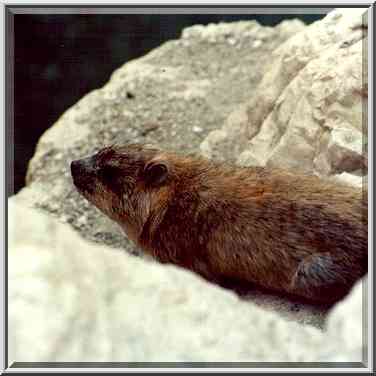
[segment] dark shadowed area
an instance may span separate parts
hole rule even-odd
[[[42,133],[52,125],[61,114],[87,93],[105,84],[113,71],[128,61],[139,57],[168,40],[180,38],[181,30],[191,25],[224,22],[232,22],[240,20],[256,20],[263,25],[274,26],[285,19],[298,18],[308,24],[324,17],[324,15],[169,15],[33,15],[17,14],[14,18],[15,49],[14,86],[14,192],[19,191],[25,184],[25,176],[28,162],[32,156],[37,142]]]

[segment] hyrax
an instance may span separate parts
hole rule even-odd
[[[96,155],[71,162],[73,182],[81,194],[104,213],[119,224],[129,237],[144,250],[163,263],[173,263],[196,272],[211,281],[221,284],[231,281],[254,284],[272,290],[290,294],[320,303],[332,303],[343,297],[355,282],[367,272],[367,198],[360,189],[334,183],[311,175],[297,174],[290,171],[257,167],[243,168],[213,162],[205,159],[183,156],[149,147],[134,144],[125,146],[113,146],[102,149]]]

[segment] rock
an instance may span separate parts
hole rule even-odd
[[[367,341],[365,336],[368,331],[367,308],[367,278],[361,281],[354,286],[352,291],[346,299],[338,304],[328,316],[327,325],[327,334],[330,339],[322,349],[320,355],[321,361],[350,362],[359,362],[366,363]]]
[[[360,338],[360,298],[358,286],[346,302],[337,307],[330,316],[327,333],[283,319],[276,312],[268,312],[254,304],[240,300],[236,295],[209,283],[190,272],[175,266],[166,266],[138,258],[116,249],[86,241],[68,225],[60,223],[41,210],[29,209],[18,198],[11,198],[8,205],[9,235],[9,362],[103,361],[122,362],[205,362],[209,361],[246,362],[301,362],[358,359]],[[350,358],[344,358],[342,350],[338,351],[340,342]]]
[[[228,118],[228,124],[235,114],[242,113],[242,120],[237,122],[238,129],[233,133],[227,123],[219,130],[212,131],[202,144],[203,154],[215,158],[236,160],[239,165],[280,167],[314,173],[323,176],[338,174],[345,172],[365,175],[367,163],[367,126],[363,124],[365,107],[367,99],[367,79],[363,67],[363,50],[364,40],[367,36],[366,28],[362,27],[362,15],[365,9],[339,9],[328,14],[325,18],[310,25],[306,29],[289,39],[271,54],[271,61],[260,84],[252,93],[246,109],[243,103]],[[230,147],[236,143],[236,151]]]
[[[361,177],[363,176],[358,176],[344,172],[343,173],[335,175],[333,175],[331,179],[343,183],[355,186],[360,188],[362,187],[366,190],[365,188],[368,187],[368,178],[367,176]]]
[[[173,266],[168,267],[146,262],[113,249],[92,245],[83,240],[67,226],[59,223],[36,211],[31,211],[11,200],[9,204],[9,278],[10,356],[13,361],[161,361],[218,360],[222,359],[235,360],[261,358],[271,356],[261,347],[253,350],[252,342],[256,331],[268,333],[275,341],[285,341],[278,331],[284,332],[285,325],[297,331],[298,325],[282,321],[274,314],[258,315],[261,310],[242,302],[234,295],[212,286],[188,272]],[[304,328],[302,334],[307,330],[308,344],[312,337],[321,337],[317,330]],[[273,353],[281,360],[290,356]],[[300,358],[298,354],[291,354],[292,358]],[[306,341],[301,334],[300,340]],[[232,343],[237,343],[236,350]],[[220,334],[226,332],[225,338]]]
[[[320,95],[320,88],[324,89],[318,101],[332,96],[331,101],[335,100],[335,92],[340,90],[342,94],[347,88],[340,87],[343,82],[342,75],[346,73],[349,80],[349,87],[356,86],[361,88],[361,60],[362,56],[359,52],[359,44],[365,36],[361,26],[364,9],[339,9],[330,13],[323,19],[312,24],[282,45],[272,53],[272,62],[260,85],[251,100],[249,107],[249,127],[259,129],[277,103],[279,112],[285,114],[285,122],[299,101],[288,101],[290,111],[283,111],[280,107],[285,100],[278,100],[285,91],[285,96],[291,97],[298,92],[302,94],[296,86],[289,87],[290,83],[303,83],[303,89],[309,89],[313,83],[316,87],[311,89],[316,95]],[[306,73],[304,78],[312,77],[308,82],[298,78],[302,72]],[[348,48],[353,49],[356,44],[355,52],[350,52]],[[324,62],[331,63],[330,65],[322,66]],[[348,57],[348,63],[341,60]],[[343,64],[343,70],[337,71]],[[359,65],[353,64],[355,59]],[[340,59],[342,64],[336,64]],[[339,98],[346,97],[340,95]]]
[[[329,141],[327,145],[327,159],[332,171],[337,172],[347,172],[354,173],[354,171],[364,170],[367,166],[367,159],[365,155],[363,157],[363,134],[359,131],[347,128],[338,128],[331,130]]]
[[[247,121],[248,123],[247,109],[247,105],[239,105],[227,118],[222,128],[210,132],[204,141],[200,144],[200,153],[207,158],[215,159],[221,161],[228,161],[235,162],[239,154],[244,148],[248,139],[247,138]]]

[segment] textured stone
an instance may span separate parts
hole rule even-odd
[[[348,297],[337,305],[328,316],[327,325],[327,335],[330,339],[321,350],[320,355],[322,361],[343,362],[360,362],[367,363],[367,334],[368,330],[367,307],[367,278],[356,284]]]
[[[365,54],[364,47],[367,36],[366,25],[362,25],[364,9],[338,9],[289,39],[271,54],[271,61],[261,82],[251,95],[246,110],[244,103],[230,115],[226,124],[219,130],[212,131],[204,141],[201,148],[204,155],[220,159],[231,159],[242,165],[280,167],[314,173],[325,176],[346,172],[365,176],[367,164],[367,127],[365,123],[367,92],[366,69],[362,59]],[[228,125],[234,116],[238,116],[239,112],[243,113],[242,120],[237,122],[237,129],[233,133]],[[236,144],[236,150],[232,150],[231,146]]]
[[[327,147],[327,157],[330,165],[333,171],[348,172],[361,171],[367,167],[367,160],[366,156],[363,156],[363,134],[359,131],[347,128],[336,128],[331,131],[329,141]]]
[[[242,301],[234,294],[212,285],[188,271],[174,266],[166,266],[138,258],[116,249],[87,242],[66,224],[62,224],[39,210],[26,208],[19,199],[12,198],[9,202],[9,361],[95,361],[142,362],[163,361],[195,362],[199,361],[288,362],[350,360],[343,356],[349,353],[353,361],[361,361],[359,354],[361,343],[361,305],[359,286],[346,302],[338,306],[329,316],[328,333],[287,320],[274,313],[266,311],[253,303]]]

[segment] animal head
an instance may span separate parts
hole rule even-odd
[[[80,193],[89,201],[109,217],[119,223],[127,232],[129,236],[138,235],[146,221],[153,212],[160,215],[167,206],[178,184],[197,175],[202,162],[196,159],[165,152],[153,147],[136,144],[113,146],[105,147],[95,154],[86,158],[76,160],[71,163],[71,172],[74,184]]]

